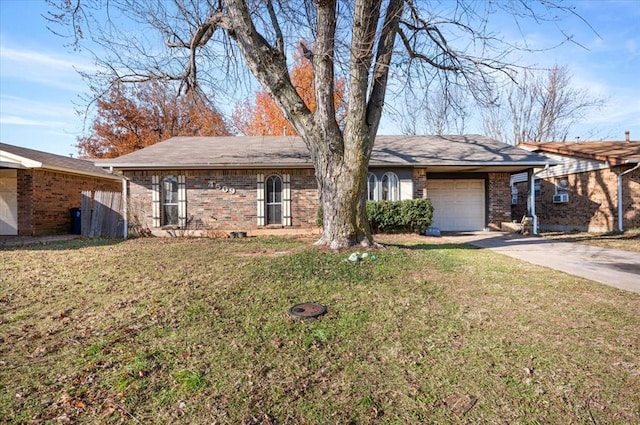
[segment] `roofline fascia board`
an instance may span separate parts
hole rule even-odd
[[[314,168],[313,164],[280,164],[276,163],[266,164],[239,164],[235,165],[221,164],[177,164],[173,165],[157,164],[139,164],[129,163],[125,164],[105,163],[96,163],[96,166],[105,169],[113,168],[115,170],[127,171],[138,170],[152,170],[199,169],[254,169],[277,168],[293,168],[297,169]],[[408,164],[381,162],[370,162],[368,166],[381,167],[409,168],[418,167],[449,166],[454,167],[464,166],[485,167],[511,167],[515,166],[528,167],[543,167],[547,165],[558,165],[559,163],[554,161],[548,162],[502,162],[498,163],[486,162],[477,162],[439,163],[420,163]]]
[[[209,164],[195,165],[191,164],[187,165],[178,164],[174,165],[151,165],[129,164],[116,164],[111,163],[107,164],[96,164],[97,167],[108,169],[112,168],[114,172],[119,171],[153,170],[173,170],[180,169],[189,170],[212,169],[224,169],[228,170],[239,169],[254,169],[277,168],[290,168],[303,169],[307,168],[312,169],[314,165],[287,164],[241,165],[231,165]]]
[[[21,165],[25,168],[38,168],[42,167],[43,163],[28,158],[5,151],[0,151],[0,162],[4,159],[8,159],[7,163],[8,162],[13,162],[17,163]]]
[[[62,172],[67,174],[71,174],[85,176],[90,176],[98,178],[115,180],[120,181],[122,177],[114,176],[116,175],[111,176],[99,173],[100,172],[93,173],[93,172],[67,168],[63,167],[48,166],[44,166],[40,169],[49,171]]]
[[[19,163],[6,161],[0,161],[0,169],[25,169],[27,168],[23,165]]]

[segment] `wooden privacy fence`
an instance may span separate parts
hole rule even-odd
[[[122,213],[122,195],[120,192],[88,191],[82,191],[81,214],[81,232],[82,236],[91,237],[119,237],[123,235],[123,227],[124,223]]]

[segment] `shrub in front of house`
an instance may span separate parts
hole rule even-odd
[[[367,202],[366,208],[369,222],[374,233],[389,233],[407,231],[420,234],[424,233],[431,224],[433,216],[433,210],[431,202],[426,199],[412,199],[414,200],[394,201],[373,201]]]
[[[367,202],[367,215],[371,229],[375,233],[389,233],[406,231],[420,234],[425,232],[430,225],[433,218],[433,208],[429,199],[410,199],[403,201],[373,201]]]
[[[394,201],[368,201],[366,205],[367,218],[374,233],[386,233],[403,232],[407,231],[416,233],[423,234],[432,223],[433,215],[433,208],[431,202],[427,199],[412,199],[414,200]],[[321,206],[317,211],[316,222],[317,226],[322,227],[323,223],[323,211]]]

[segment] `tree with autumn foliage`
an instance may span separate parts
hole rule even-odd
[[[169,86],[158,81],[151,81],[134,85],[114,84],[106,96],[97,100],[97,112],[88,135],[78,138],[78,149],[80,157],[91,158],[111,158],[123,155],[175,136],[206,136],[229,135],[230,133],[222,116],[215,107],[193,92],[176,97]]]
[[[298,134],[292,124],[287,119],[271,95],[265,90],[260,90],[255,95],[254,101],[248,100],[237,104],[232,114],[232,125],[241,133],[248,136],[265,136],[294,135]],[[305,56],[303,50],[304,42],[299,45],[294,54],[294,63],[291,69],[291,81],[297,92],[311,111],[315,111],[317,106],[315,95],[313,65]],[[343,121],[345,116],[345,78],[337,78],[334,96],[334,103],[339,124]]]
[[[558,0],[474,2],[464,1],[366,0],[303,0],[299,1],[253,0],[185,0],[163,1],[133,0],[50,0],[54,9],[49,15],[50,20],[64,25],[77,46],[87,46],[95,52],[99,69],[90,81],[93,86],[103,87],[116,81],[133,82],[153,80],[178,82],[183,90],[219,91],[225,87],[234,93],[247,82],[247,71],[273,99],[307,147],[314,166],[320,201],[323,211],[323,232],[316,244],[337,250],[355,245],[371,246],[374,242],[366,214],[366,187],[368,167],[385,104],[403,92],[408,95],[430,89],[437,80],[444,86],[461,85],[477,102],[490,103],[497,84],[518,71],[511,61],[517,53],[529,51],[527,40],[520,44],[502,30],[504,35],[494,32],[506,22],[499,13],[508,13],[518,30],[525,21],[554,24],[565,42],[573,38],[561,28],[568,18],[581,19],[573,7]],[[312,62],[315,106],[311,107],[294,85],[289,59],[299,39],[311,37],[312,50],[303,54]],[[344,121],[340,122],[335,100],[337,74],[347,78]]]

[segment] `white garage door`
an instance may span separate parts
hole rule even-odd
[[[17,235],[17,174],[16,170],[0,170],[0,235]]]
[[[460,231],[483,230],[485,226],[485,185],[484,180],[436,180],[430,179],[427,183],[428,196],[432,203],[434,209],[433,226],[445,231]]]

